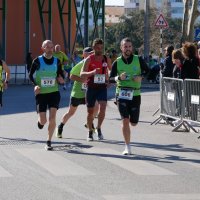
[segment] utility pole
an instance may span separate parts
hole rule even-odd
[[[145,25],[144,23],[144,57],[146,62],[149,62],[149,53],[150,49],[149,38],[150,25],[149,20],[150,14],[149,16],[150,12],[149,13],[150,9],[150,0],[145,0],[144,10],[145,14],[144,19],[145,17],[144,21]]]

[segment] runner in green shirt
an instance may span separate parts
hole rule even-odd
[[[65,69],[67,65],[68,67],[70,64],[68,56],[62,51],[61,50],[61,46],[58,44],[55,45],[55,49],[53,55],[53,56],[59,59],[61,63],[63,72],[64,72],[65,82],[63,88],[65,91],[66,89],[66,83],[69,79],[69,71],[68,73]]]
[[[70,77],[74,82],[73,87],[71,93],[70,101],[70,105],[68,110],[63,116],[60,124],[57,129],[56,136],[56,137],[61,138],[62,138],[63,127],[66,123],[75,113],[79,105],[84,104],[85,104],[85,92],[87,85],[85,84],[86,80],[86,79],[80,77],[80,72],[84,62],[84,60],[82,60],[76,65],[72,68]],[[83,51],[83,57],[84,59],[88,57],[92,52],[93,54],[93,49],[90,47],[86,47]]]

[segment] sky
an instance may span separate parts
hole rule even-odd
[[[124,6],[124,0],[105,0],[105,5],[111,5],[120,6]]]

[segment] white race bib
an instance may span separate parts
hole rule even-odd
[[[87,90],[87,83],[82,83],[82,90]]]
[[[100,84],[104,84],[105,82],[105,74],[95,74],[94,79],[94,83]]]
[[[41,78],[41,86],[44,87],[51,87],[55,86],[55,78],[49,77],[45,77]]]
[[[121,89],[120,87],[119,94],[119,99],[121,99],[132,100],[133,98],[133,92],[135,92],[131,89]]]

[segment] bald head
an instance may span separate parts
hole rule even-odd
[[[61,46],[58,44],[56,44],[55,47],[55,52],[57,52],[57,53],[61,51]]]
[[[53,52],[54,46],[52,41],[50,40],[45,40],[42,44],[42,49],[44,53],[44,56],[48,58],[51,58],[53,54]]]

